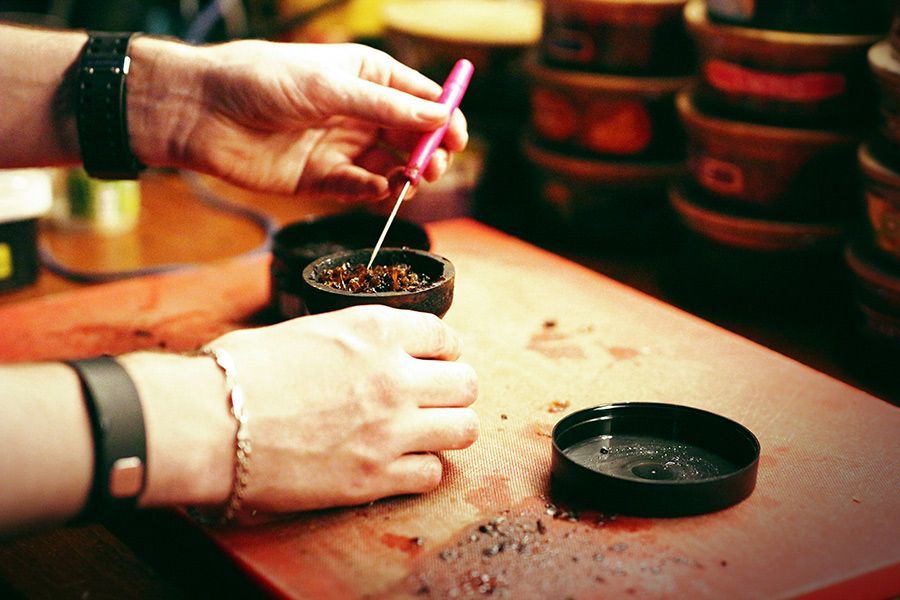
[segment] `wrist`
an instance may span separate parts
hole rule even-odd
[[[187,166],[188,144],[201,110],[203,73],[206,63],[204,49],[175,41],[142,35],[132,41],[129,51],[131,66],[127,81],[127,119],[132,151],[143,164],[154,166]]]
[[[211,358],[142,352],[123,356],[118,359],[132,377],[142,401],[147,439],[147,480],[140,502],[140,506],[187,505],[216,505],[225,503],[231,490],[233,469],[234,425],[228,413],[224,376]]]

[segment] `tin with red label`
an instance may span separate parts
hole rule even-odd
[[[857,240],[847,246],[846,253],[846,260],[854,282],[857,314],[856,325],[856,332],[870,349],[875,348],[893,357],[894,362],[891,370],[896,378],[896,361],[900,359],[900,267],[895,263],[889,261],[864,240]]]
[[[683,77],[658,78],[605,75],[562,70],[541,65],[534,59],[526,64],[529,77],[531,110],[530,125],[544,146],[563,152],[589,157],[623,157],[658,160],[672,160],[683,157],[683,137],[674,106],[674,95],[689,84],[692,79]]]
[[[855,210],[859,182],[855,156],[860,137],[858,133],[770,126],[716,117],[701,110],[692,94],[686,91],[679,94],[676,103],[687,137],[688,169],[692,178],[702,191],[721,202],[766,216],[816,217],[841,217]]]
[[[670,188],[670,201],[680,227],[671,268],[664,276],[665,285],[683,301],[697,306],[731,310],[738,314],[777,309],[792,313],[798,311],[808,316],[826,314],[844,301],[842,297],[848,289],[841,266],[845,227],[844,221],[813,219],[764,218],[706,199],[692,183],[687,183]]]
[[[895,168],[898,163],[887,159],[877,152],[877,147],[873,144],[865,144],[860,147],[858,157],[865,184],[866,211],[871,232],[871,237],[875,247],[885,255],[900,264],[900,172]]]
[[[886,40],[877,44],[870,49],[868,55],[869,64],[879,88],[879,131],[882,136],[893,147],[891,152],[900,157],[900,52],[895,51]]]
[[[754,29],[714,23],[708,19],[705,3],[701,0],[691,0],[685,7],[685,21],[698,47],[699,96],[719,113],[739,118],[779,124],[830,128],[866,124],[874,114],[873,92],[866,63],[867,49],[880,39],[880,35],[829,35]]]
[[[631,162],[578,158],[551,151],[526,138],[524,142],[524,154],[532,169],[533,188],[532,223],[539,224],[536,234],[571,247],[611,250],[639,249],[657,246],[670,237],[671,230],[665,192],[667,184],[684,173],[681,161],[667,162]]]
[[[799,32],[845,34],[867,33],[880,34],[886,30],[890,12],[889,0],[707,0],[710,18],[719,22],[755,28]]]
[[[541,39],[541,58],[548,64],[562,68],[590,70],[620,73],[669,75],[690,73],[693,68],[692,46],[685,31],[681,14],[686,0],[552,0],[544,3],[543,33]]]

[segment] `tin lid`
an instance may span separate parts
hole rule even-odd
[[[755,488],[760,450],[758,439],[745,427],[720,415],[691,407],[659,403],[620,403],[589,408],[570,414],[557,423],[552,432],[553,451],[552,474],[553,494],[571,503],[608,512],[632,515],[662,517],[702,514],[726,508],[747,498]]]
[[[533,83],[587,90],[600,94],[622,94],[641,99],[673,96],[676,92],[689,86],[695,78],[691,76],[634,76],[567,70],[546,66],[533,53],[524,62],[525,71]]]
[[[669,190],[670,202],[681,222],[689,229],[700,235],[723,245],[765,252],[784,252],[817,250],[839,246],[843,241],[845,226],[841,221],[806,221],[765,219],[710,205],[691,192],[690,184],[672,185]]]
[[[542,3],[532,0],[513,2],[497,2],[493,0],[473,0],[463,3],[452,0],[431,0],[427,3],[416,0],[393,0],[385,4],[383,11],[384,23],[387,29],[423,38],[465,44],[470,43],[502,47],[524,47],[536,44],[541,35],[542,13]]]
[[[49,171],[41,169],[1,169],[0,174],[0,223],[24,220],[38,217],[49,211],[52,201],[52,178]]]
[[[900,58],[887,39],[872,46],[868,52],[868,58],[869,66],[880,83],[885,89],[890,89],[894,95],[900,95]]]
[[[568,177],[601,183],[640,184],[652,186],[661,186],[676,177],[684,174],[684,161],[667,161],[645,162],[581,157],[564,154],[543,148],[532,135],[527,134],[520,139],[524,154],[528,161],[532,164]]]

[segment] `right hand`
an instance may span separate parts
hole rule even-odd
[[[249,479],[244,502],[245,511],[288,512],[363,503],[389,496],[425,492],[437,487],[442,477],[442,463],[432,452],[469,447],[478,436],[478,418],[469,405],[477,398],[477,378],[471,366],[456,361],[461,347],[457,335],[435,315],[376,306],[364,306],[298,319],[270,327],[228,333],[208,345],[229,352],[235,363],[236,379],[246,393],[252,448]]]

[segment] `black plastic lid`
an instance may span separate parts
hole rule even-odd
[[[627,515],[666,517],[701,514],[726,508],[748,497],[755,487],[760,447],[758,440],[746,427],[719,415],[690,407],[657,403],[620,403],[585,409],[566,416],[553,429],[552,483],[554,496],[573,505]]]

